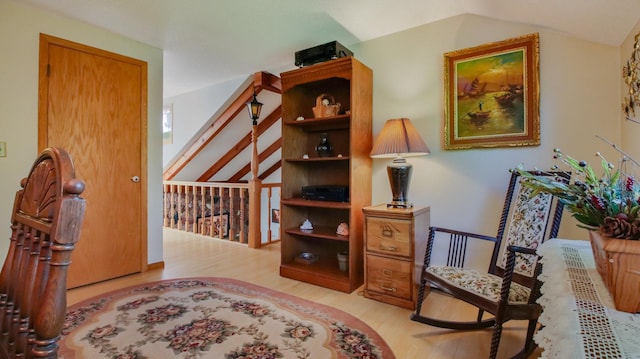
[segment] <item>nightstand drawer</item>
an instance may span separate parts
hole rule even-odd
[[[366,285],[368,290],[386,294],[392,296],[411,299],[412,295],[411,286],[413,283],[411,279],[412,273],[412,262],[376,256],[374,255],[367,255],[367,281]]]
[[[412,244],[411,221],[381,218],[375,217],[366,217],[366,225],[367,251],[382,253],[389,255],[401,256],[408,257],[412,256]]]

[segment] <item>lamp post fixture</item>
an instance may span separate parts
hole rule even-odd
[[[253,99],[249,102],[246,103],[249,114],[253,122],[252,122],[254,126],[257,125],[257,121],[260,115],[261,109],[263,105],[263,104],[258,101],[256,92],[254,87]]]
[[[257,148],[258,130],[258,119],[263,105],[257,99],[255,86],[254,88],[253,99],[246,103],[252,123],[252,145],[251,168],[251,178],[248,182],[249,200],[249,231],[248,244],[249,248],[259,248],[261,245],[261,226],[260,219],[261,215],[260,211],[261,195],[261,182],[258,176],[258,171],[259,161]]]
[[[263,104],[258,101],[256,91],[254,87],[253,99],[249,102],[246,103],[250,116],[252,120],[252,147],[251,168],[251,180],[256,180],[258,175],[258,163],[257,142],[258,138],[257,127],[258,122],[257,121],[260,115],[261,107],[262,109]]]

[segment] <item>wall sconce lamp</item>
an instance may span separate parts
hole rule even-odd
[[[408,118],[402,118],[398,119],[391,119],[386,122],[382,130],[375,141],[370,154],[371,158],[394,158],[393,162],[387,166],[387,170],[393,198],[391,202],[387,204],[387,207],[401,208],[410,208],[414,205],[408,202],[407,195],[412,169],[412,165],[406,162],[405,157],[426,155],[431,152],[416,129]]]
[[[249,102],[246,103],[248,111],[249,111],[250,117],[253,121],[253,126],[257,125],[257,121],[260,115],[261,107],[262,109],[263,104],[258,101],[255,89],[254,87],[253,99]]]

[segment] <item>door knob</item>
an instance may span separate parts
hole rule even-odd
[[[137,183],[140,181],[140,177],[138,176],[132,176],[131,179],[132,182]]]

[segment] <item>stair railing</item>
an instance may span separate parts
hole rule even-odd
[[[163,212],[163,226],[167,227],[234,242],[245,244],[252,248],[257,248],[264,244],[271,243],[279,238],[279,233],[274,235],[274,226],[279,232],[279,224],[270,220],[266,221],[266,242],[262,242],[261,227],[252,226],[250,213],[257,213],[258,217],[270,218],[273,208],[280,207],[274,203],[279,204],[279,190],[280,184],[263,184],[256,189],[257,193],[252,193],[253,187],[246,183],[206,182],[164,181],[163,186],[164,207]],[[259,207],[251,211],[253,205]],[[262,197],[267,202],[262,204]],[[278,197],[272,196],[275,191]],[[267,192],[265,196],[261,196],[263,192]],[[258,197],[251,200],[251,196]],[[259,219],[255,222],[260,223]]]

